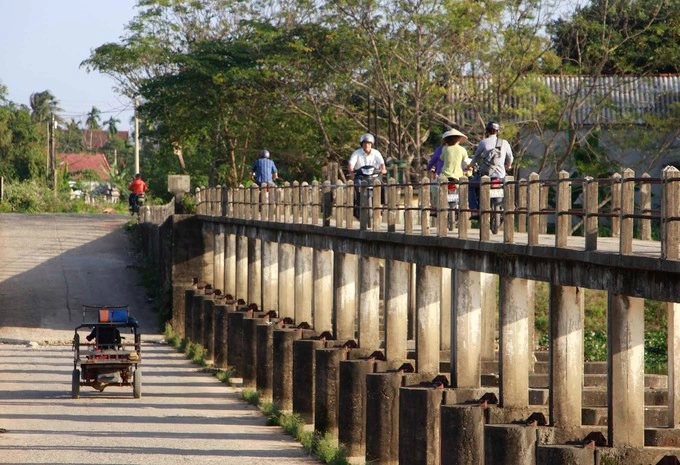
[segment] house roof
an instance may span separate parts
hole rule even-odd
[[[109,131],[103,130],[97,130],[83,129],[82,133],[83,135],[83,140],[85,147],[91,150],[96,150],[102,148],[108,142],[110,135]],[[128,140],[129,136],[129,131],[119,131],[116,133],[116,137],[122,140]]]
[[[97,172],[100,176],[102,180],[108,180],[111,168],[104,154],[98,153],[94,154],[82,153],[59,153],[56,155],[59,166],[63,162],[66,166],[68,172],[74,176],[87,170],[91,170]]]

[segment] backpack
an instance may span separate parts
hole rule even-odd
[[[503,139],[497,138],[497,142],[494,148],[493,148],[484,155],[481,161],[479,169],[481,176],[489,175],[490,167],[501,163],[502,151],[502,147]]]

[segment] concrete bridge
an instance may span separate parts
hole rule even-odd
[[[429,205],[430,184],[400,185],[393,181],[374,187],[373,199],[380,199],[384,190],[385,205],[362,205],[361,221],[353,217],[354,185],[331,182],[227,189],[221,187],[197,190],[197,215],[173,215],[171,206],[147,210],[143,229],[148,253],[156,257],[162,274],[173,290],[173,327],[182,336],[201,343],[217,367],[234,366],[243,377],[244,386],[255,388],[285,410],[298,412],[318,433],[335,436],[357,462],[392,464],[634,464],[680,463],[679,352],[676,335],[680,319],[680,172],[670,167],[659,180],[628,171],[611,179],[570,179],[566,172],[550,181],[533,174],[527,180],[506,179],[502,231],[494,235],[489,229],[490,199],[488,179],[482,179],[480,220],[472,222],[467,204],[467,179],[460,182],[461,206],[453,226],[447,221],[446,192],[441,188],[438,206]],[[644,362],[644,299],[668,302],[668,376],[645,374]],[[608,291],[608,363],[584,364],[584,289]],[[537,355],[533,341],[533,288],[538,281],[550,284],[549,351]],[[606,238],[598,234],[604,222],[611,232]]]

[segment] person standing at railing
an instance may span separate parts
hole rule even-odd
[[[385,175],[387,173],[383,156],[378,150],[373,148],[375,142],[375,138],[371,133],[366,133],[361,136],[359,140],[361,147],[353,152],[348,163],[349,175],[357,181],[363,177],[372,178]],[[359,215],[360,195],[360,190],[355,187],[354,194],[354,214],[358,219]],[[373,167],[373,172],[369,174],[364,172],[357,173],[357,170],[364,167]],[[384,203],[385,193],[384,188],[381,192],[381,203]]]
[[[253,165],[252,169],[251,178],[259,185],[273,183],[278,177],[278,171],[274,162],[270,158],[270,153],[267,149],[260,151],[260,155]]]
[[[485,138],[479,144],[469,166],[475,168],[475,174],[471,179],[469,194],[470,209],[475,210],[479,210],[479,201],[480,181],[482,176],[488,176],[493,179],[497,179],[504,180],[507,172],[511,167],[513,160],[513,155],[511,147],[508,141],[498,137],[500,126],[497,122],[491,121],[486,124]]]
[[[430,190],[430,203],[433,208],[437,205],[439,192],[438,178],[441,173],[443,162],[441,155],[445,144],[441,143],[432,154],[426,168],[428,173],[428,176],[431,181]]]

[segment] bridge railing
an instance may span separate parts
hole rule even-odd
[[[503,222],[498,234],[493,234],[490,227],[491,203],[489,177],[483,177],[481,183],[473,184],[466,176],[460,179],[457,187],[460,203],[456,209],[448,208],[446,184],[424,178],[420,184],[400,184],[390,177],[385,184],[375,181],[372,186],[356,185],[350,180],[346,183],[293,182],[277,185],[201,188],[196,190],[198,214],[279,223],[320,225],[341,229],[356,229],[426,235],[526,245],[551,245],[588,251],[598,251],[598,244],[606,243],[608,253],[616,249],[620,255],[645,254],[673,260],[680,258],[680,171],[668,166],[660,179],[645,174],[636,178],[634,171],[628,169],[609,178],[570,178],[567,172],[560,172],[557,179],[542,179],[534,172],[526,179],[506,178],[504,185]],[[469,205],[469,189],[479,187],[480,210],[472,210]],[[372,192],[373,204],[369,203],[369,188]],[[355,207],[355,192],[361,203]]]

